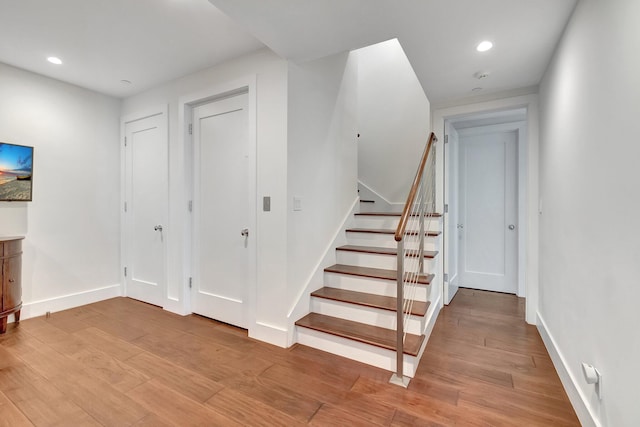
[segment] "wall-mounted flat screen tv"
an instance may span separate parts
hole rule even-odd
[[[4,143],[0,142],[0,201],[32,201],[33,167],[33,147]]]

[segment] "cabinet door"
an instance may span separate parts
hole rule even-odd
[[[21,303],[21,256],[5,258],[3,265],[3,287],[4,291],[2,295],[3,311],[9,310],[15,307]]]
[[[3,294],[4,296],[4,260],[0,258],[0,313],[4,312],[5,311]]]

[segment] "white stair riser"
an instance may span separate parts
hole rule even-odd
[[[355,224],[354,227],[361,228],[384,229],[396,229],[399,222],[399,217],[356,216]],[[429,230],[437,231],[442,229],[440,218],[433,218],[425,220],[425,228]],[[419,226],[419,221],[410,221],[408,224],[408,228],[413,229],[417,229]]]
[[[376,212],[380,209],[376,209],[376,203],[367,203],[361,202],[359,205],[359,212],[363,213],[366,212]]]
[[[297,331],[297,342],[301,344],[354,360],[390,371],[390,374],[395,371],[396,365],[396,353],[392,351],[367,344],[302,327],[296,327]],[[418,365],[419,359],[405,354],[403,367],[404,371],[404,375],[413,378]]]
[[[397,285],[395,281],[371,278],[336,273],[324,272],[324,282],[325,286],[335,288],[379,295],[395,297]],[[415,300],[426,302],[428,297],[428,285],[417,285],[415,292]]]
[[[336,252],[338,264],[355,265],[363,267],[367,267],[396,270],[397,266],[397,257],[393,255],[386,255],[357,252],[338,250]],[[425,258],[424,263],[424,271],[430,273],[434,273],[435,263],[435,259]],[[417,271],[417,258],[413,258],[410,263],[406,263],[406,267],[405,271]]]
[[[379,234],[373,233],[351,232],[347,232],[346,235],[348,243],[352,245],[381,247],[390,248],[397,248],[397,243],[392,235]],[[440,236],[427,236],[424,241],[424,250],[438,250]],[[405,248],[417,249],[420,244],[412,239],[405,242]]]
[[[311,310],[312,312],[366,324],[385,328],[395,330],[396,326],[396,313],[391,311],[379,309],[337,301],[330,300],[323,298],[312,297],[311,302]],[[408,322],[406,322],[406,332],[411,334],[420,335],[423,333],[426,321],[424,316],[410,316]]]

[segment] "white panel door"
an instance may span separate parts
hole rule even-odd
[[[464,287],[510,293],[517,293],[517,172],[517,131],[460,136],[459,147],[460,151],[459,233],[460,286]]]
[[[126,296],[163,307],[166,290],[165,255],[165,242],[168,202],[168,155],[166,114],[162,113],[141,119],[125,123],[126,144],[125,149],[125,197],[127,209],[125,215],[125,234]]]
[[[444,145],[445,155],[445,202],[448,206],[448,212],[445,213],[445,231],[444,235],[445,261],[445,271],[448,276],[448,281],[444,282],[444,300],[445,304],[449,304],[457,292],[458,288],[459,276],[458,272],[459,264],[458,260],[459,254],[457,225],[459,221],[458,210],[458,192],[459,188],[458,181],[459,147],[458,138],[458,134],[448,121],[445,124],[445,131],[448,143]]]
[[[244,328],[248,328],[248,289],[250,280],[252,240],[254,230],[250,230],[251,216],[255,214],[255,195],[250,181],[252,164],[251,157],[255,155],[250,143],[248,123],[248,97],[246,93],[196,107],[193,111],[194,170],[194,254],[192,298],[192,312]]]

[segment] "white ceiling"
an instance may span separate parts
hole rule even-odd
[[[540,81],[553,52],[577,0],[303,0],[209,0],[242,25],[279,55],[294,60],[307,60],[366,46],[393,38],[398,38],[431,103],[442,103],[457,99],[537,85]],[[485,38],[494,42],[494,48],[485,54],[475,51],[476,45]],[[489,73],[489,77],[479,80],[473,76],[477,71]],[[472,92],[475,87],[481,87],[482,91]]]
[[[117,97],[123,97],[140,92],[161,83],[228,60],[265,46],[205,0],[0,0],[0,61],[21,68]],[[45,60],[52,55],[59,56],[65,63],[56,67]],[[121,84],[123,79],[131,81],[131,85]]]
[[[129,96],[161,83],[253,51],[266,45],[282,57],[296,61],[303,61],[357,48],[398,37],[431,103],[439,104],[473,96],[538,85],[564,27],[577,0],[212,0],[189,0],[0,0],[0,61],[9,64],[118,97]],[[482,54],[475,51],[475,44],[484,39],[491,39],[495,45],[494,49]],[[58,67],[46,62],[45,57],[59,55],[66,63]],[[478,71],[489,72],[489,77],[479,80],[472,76]],[[131,85],[121,84],[122,79],[133,81]],[[471,92],[474,87],[482,87],[481,91]]]

